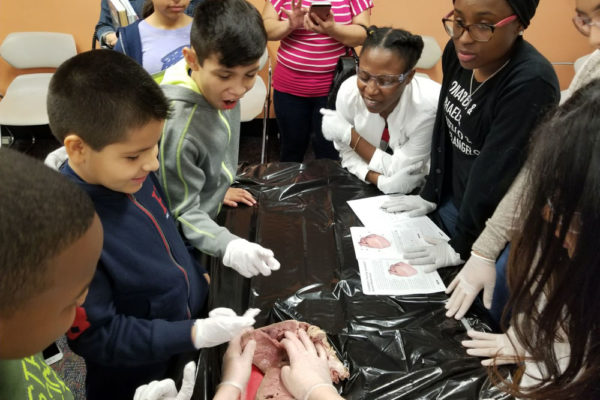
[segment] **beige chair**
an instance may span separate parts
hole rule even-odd
[[[263,70],[267,64],[268,66],[267,85],[262,78],[258,75],[252,89],[246,93],[240,101],[241,115],[241,121],[244,122],[250,121],[263,111],[262,143],[261,154],[261,163],[266,162],[266,151],[268,139],[267,130],[268,119],[270,111],[271,81],[272,71],[267,48],[260,59],[259,70]]]
[[[440,47],[435,38],[431,36],[422,36],[424,47],[421,56],[416,65],[416,68],[421,69],[431,69],[437,64],[440,59],[442,55],[442,51]],[[428,77],[428,75],[424,73],[420,72],[419,74]]]
[[[17,76],[9,85],[0,104],[0,137],[4,144],[10,144],[13,138],[6,126],[25,126],[48,125],[48,119],[46,105],[46,98],[52,73],[24,73]],[[63,62],[77,53],[73,36],[69,34],[48,32],[17,32],[8,34],[0,47],[0,56],[13,67],[18,69],[41,68],[56,68]],[[7,135],[5,138],[1,136],[6,131]]]

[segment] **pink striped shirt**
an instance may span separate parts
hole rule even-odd
[[[333,78],[333,74],[338,58],[346,52],[345,45],[326,35],[298,28],[281,40],[277,58],[277,63],[273,76],[273,86],[276,90],[298,96],[307,97],[327,96]],[[331,0],[335,23],[346,25],[351,24],[353,17],[373,7],[373,0]],[[287,16],[282,9],[291,10],[291,0],[270,0],[281,20],[287,20]],[[302,7],[310,7],[312,0],[303,0]]]

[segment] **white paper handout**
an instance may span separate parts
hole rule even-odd
[[[359,259],[358,261],[363,292],[368,295],[403,295],[432,293],[444,291],[445,287],[437,271],[425,274],[419,266],[412,266],[397,259],[387,259],[375,260]]]
[[[442,291],[446,288],[437,271],[425,273],[422,266],[414,266],[406,263],[403,257],[404,252],[421,248],[429,245],[425,239],[430,238],[449,240],[446,234],[426,216],[411,218],[402,213],[389,213],[381,209],[381,204],[390,197],[385,195],[362,199],[347,201],[357,216],[366,227],[350,227],[351,234],[357,260],[359,265],[362,286],[364,294],[379,295],[404,295],[433,293]]]
[[[445,240],[449,240],[448,236],[427,217],[425,216],[410,218],[404,212],[398,213],[390,213],[382,209],[381,206],[386,200],[391,199],[389,195],[378,196],[348,201],[349,205],[366,228],[382,229],[401,228],[405,230],[418,230],[424,237],[437,238]]]
[[[412,266],[405,262],[402,255],[404,251],[420,248],[427,245],[419,231],[406,229],[376,230],[364,227],[350,227],[351,234],[357,260],[359,265],[362,286],[364,294],[383,295],[402,295],[432,293],[444,291],[445,287],[437,271],[430,273],[423,272],[422,266]]]

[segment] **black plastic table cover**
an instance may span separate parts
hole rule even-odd
[[[329,339],[350,371],[350,378],[337,387],[346,399],[504,399],[511,398],[493,385],[479,359],[467,355],[460,342],[467,338],[466,330],[461,322],[445,317],[444,301],[448,298],[444,293],[404,296],[376,296],[363,294],[349,227],[362,225],[346,201],[382,194],[372,185],[367,185],[349,173],[336,162],[328,160],[315,160],[305,164],[277,163],[249,166],[239,170],[237,186],[249,190],[259,202],[253,207],[224,208],[218,220],[235,234],[273,250],[282,268],[268,277],[245,278],[211,258],[211,282],[210,307],[231,307],[239,313],[251,306],[263,310],[257,318],[257,327],[287,319],[296,319],[317,325],[327,332]],[[198,376],[194,399],[211,399],[220,378],[221,359],[225,346],[201,352]],[[472,308],[466,319],[473,328],[490,330],[483,311]],[[446,283],[456,268],[440,270]]]

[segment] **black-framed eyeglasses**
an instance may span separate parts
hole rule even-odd
[[[465,24],[460,20],[448,18],[453,15],[454,11],[450,11],[442,20],[442,22],[445,30],[450,37],[457,39],[462,36],[465,30],[466,30],[474,41],[483,42],[489,41],[492,37],[495,29],[502,27],[517,19],[517,15],[515,14],[509,16],[494,24],[476,23],[478,24]]]
[[[397,84],[403,83],[408,77],[412,70],[410,70],[402,74],[394,75],[373,75],[363,70],[357,66],[356,68],[356,72],[358,80],[367,85],[372,79],[378,87],[383,88],[389,88]]]
[[[590,35],[592,26],[595,26],[596,28],[600,28],[600,21],[595,21],[591,18],[584,16],[577,15],[573,17],[573,22],[578,31],[586,37]]]

